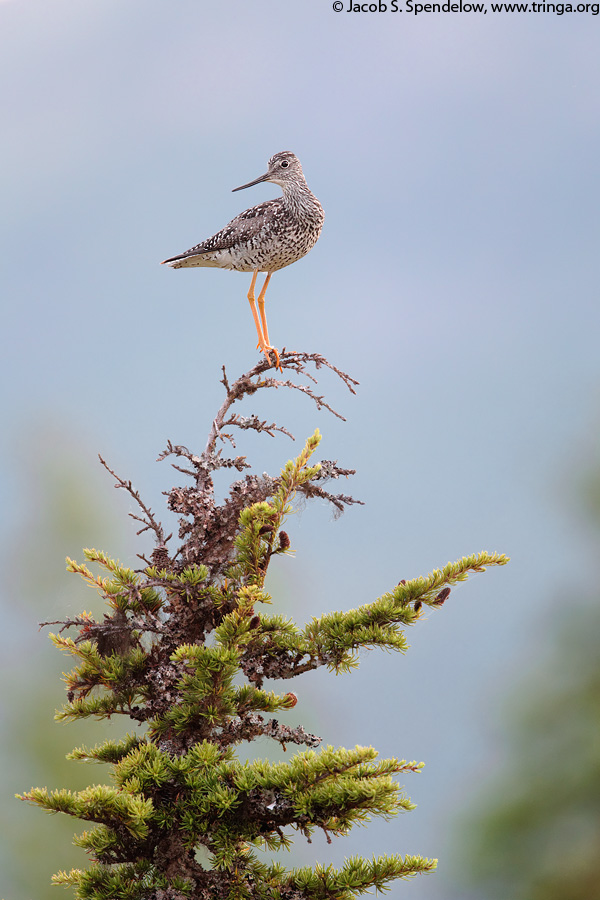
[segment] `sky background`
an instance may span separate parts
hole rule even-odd
[[[302,622],[322,612],[367,603],[399,582],[484,548],[509,553],[511,565],[473,578],[412,633],[407,657],[369,652],[351,677],[306,676],[295,713],[333,745],[373,744],[382,754],[426,761],[424,772],[406,784],[418,810],[334,843],[298,848],[302,860],[340,863],[346,854],[398,852],[440,857],[438,873],[393,887],[392,898],[454,900],[468,896],[452,863],[458,820],[496,768],[502,753],[501,702],[507,689],[525,691],[562,592],[586,578],[592,552],[570,497],[600,448],[598,160],[600,156],[599,17],[588,14],[335,14],[329,0],[200,3],[189,0],[0,0],[2,422],[0,472],[3,561],[3,678],[14,684],[49,678],[37,622],[79,612],[90,601],[62,575],[64,556],[81,557],[81,544],[95,545],[131,564],[145,546],[125,519],[131,505],[99,470],[97,452],[136,486],[157,514],[176,473],[156,458],[169,439],[200,452],[222,395],[221,365],[233,379],[256,362],[254,325],[246,302],[249,276],[215,270],[171,270],[158,263],[214,233],[241,209],[279,194],[272,184],[233,194],[231,189],[262,174],[273,152],[294,150],[327,214],[322,236],[309,257],[273,276],[267,297],[270,336],[276,346],[321,353],[361,382],[355,397],[326,372],[319,385],[347,422],[317,412],[307,399],[277,392],[239,410],[275,418],[298,438],[242,436],[237,445],[259,471],[277,471],[317,426],[324,433],[320,454],[358,472],[346,489],[365,502],[334,522],[327,507],[310,506],[289,523],[296,558],[278,560],[269,578],[276,605]],[[65,537],[52,514],[60,480],[79,473],[74,501],[89,513],[88,525]],[[18,766],[14,747],[3,755],[2,804],[36,780]],[[4,691],[2,717],[5,732],[21,713]],[[20,806],[26,822],[52,830],[55,820]],[[0,887],[6,900],[27,897],[9,880]],[[36,607],[22,600],[33,583],[39,584]],[[10,572],[15,558],[25,559],[27,572]],[[56,857],[41,883],[64,864]]]

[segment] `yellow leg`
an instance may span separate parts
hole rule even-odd
[[[257,301],[262,325],[262,332],[268,346],[270,344],[269,340],[268,329],[265,310],[265,296],[267,287],[271,277],[271,273],[268,273],[264,282]]]
[[[270,345],[265,308],[265,296],[267,288],[271,278],[272,273],[268,272],[258,298],[258,305],[262,327],[262,333],[268,349],[274,352],[276,360],[276,367],[282,372],[278,350]]]
[[[257,332],[258,338],[258,343],[257,348],[264,352],[270,363],[270,359],[267,350],[268,342],[266,342],[262,331],[255,300],[254,290],[259,269],[256,269],[253,273],[251,284],[247,297],[249,301]]]

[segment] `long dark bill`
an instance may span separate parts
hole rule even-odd
[[[262,182],[266,181],[269,177],[269,173],[265,173],[265,174],[254,180],[248,183],[234,189],[231,191],[233,192],[248,188]]]

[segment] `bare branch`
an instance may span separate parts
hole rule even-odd
[[[235,425],[243,430],[247,430],[252,429],[258,432],[265,432],[273,437],[275,431],[280,432],[295,440],[294,436],[285,428],[274,423],[267,425],[266,420],[262,421],[255,415],[246,417],[233,414],[222,424],[226,427],[230,425]],[[228,437],[234,447],[236,445],[230,435],[224,435],[221,433],[220,437]]]
[[[213,452],[222,428],[228,424],[240,424],[225,421],[226,415],[233,404],[244,397],[249,396],[264,388],[276,388],[285,387],[300,391],[310,397],[316,404],[319,409],[326,408],[334,415],[344,421],[343,416],[327,403],[322,395],[316,395],[310,386],[297,384],[289,380],[284,380],[274,377],[263,378],[260,376],[275,367],[265,359],[261,359],[254,367],[231,384],[228,380],[224,366],[222,382],[226,391],[226,397],[212,424],[203,456],[206,462]],[[312,364],[316,369],[327,368],[334,372],[354,395],[358,383],[346,373],[331,364],[320,354],[286,352],[285,348],[280,355],[281,370],[288,369],[309,379],[313,384],[317,383],[317,378],[307,370],[307,365]],[[287,432],[279,426],[271,425],[270,429]],[[256,427],[253,425],[247,424],[239,427]],[[255,430],[266,430],[261,427]]]
[[[115,487],[125,489],[135,501],[144,513],[143,518],[132,513],[129,513],[130,517],[144,525],[137,533],[138,535],[148,530],[152,530],[156,537],[156,541],[159,548],[166,548],[167,542],[170,536],[166,538],[162,526],[155,518],[150,508],[144,503],[138,491],[134,489],[131,481],[120,478],[108,465],[99,453],[99,459],[103,467],[115,478],[116,482]]]

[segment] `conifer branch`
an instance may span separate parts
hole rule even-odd
[[[424,616],[423,606],[437,608],[443,605],[450,593],[451,586],[466,579],[470,574],[482,572],[486,567],[506,564],[509,560],[505,555],[483,551],[436,570],[428,576],[400,582],[392,592],[385,594],[374,602],[350,611],[331,613],[315,619],[301,631],[282,627],[281,619],[262,616],[261,621],[264,639],[250,644],[241,661],[241,667],[250,680],[260,686],[265,678],[287,679],[323,666],[338,672],[349,672],[359,664],[355,652],[363,648],[379,647],[404,653],[409,647],[400,626],[412,626]]]

